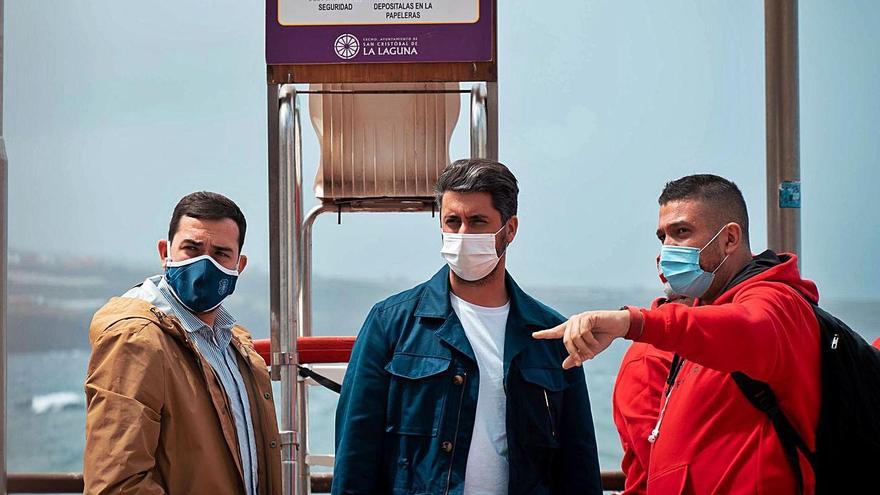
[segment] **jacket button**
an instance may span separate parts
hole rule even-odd
[[[445,441],[441,443],[441,448],[444,452],[449,453],[453,450],[453,446],[452,442],[446,441]]]
[[[263,394],[264,398],[267,400],[269,400],[271,397],[270,393],[267,392]]]
[[[463,376],[459,374],[457,374],[453,377],[452,381],[454,385],[459,386],[463,384],[465,380]]]
[[[269,442],[270,449],[271,448],[275,448],[277,445],[276,441],[273,440]]]

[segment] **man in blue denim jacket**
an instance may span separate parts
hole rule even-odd
[[[430,281],[375,304],[358,336],[345,378],[336,416],[336,459],[332,494],[530,494],[601,494],[596,443],[584,373],[576,368],[565,372],[559,365],[568,354],[561,342],[531,339],[532,331],[554,327],[566,319],[522,291],[505,270],[506,249],[515,237],[519,223],[516,214],[518,189],[515,177],[503,164],[487,160],[459,160],[448,167],[439,178],[436,189],[443,239],[442,255],[448,263]]]

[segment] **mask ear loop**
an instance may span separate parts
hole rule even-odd
[[[240,251],[237,259],[235,271],[236,271],[239,276],[241,272],[240,268],[242,256],[242,254]]]
[[[726,227],[728,225],[724,225],[718,232],[708,241],[704,247],[699,250],[700,254],[704,250],[716,240],[720,234]]]
[[[505,242],[503,252],[499,255],[498,256],[499,259],[504,256],[506,255],[507,248],[509,245],[509,243]],[[497,230],[495,234],[492,235],[496,236],[503,230],[508,226],[508,222],[505,222],[498,231]]]
[[[173,261],[171,257],[171,242],[170,240],[166,240],[166,254],[165,258],[166,264],[171,262]]]
[[[726,255],[724,259],[722,261],[711,273],[714,275],[722,265],[726,262],[730,255]]]
[[[727,225],[726,225],[721,228],[705,246],[699,250],[700,254],[710,245],[717,239],[721,232],[723,232]],[[711,273],[714,275],[722,265],[726,262],[730,255],[728,253],[722,261]],[[659,262],[659,256],[658,258],[658,264]]]

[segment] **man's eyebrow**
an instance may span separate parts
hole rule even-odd
[[[185,239],[181,241],[181,245],[186,244],[191,244],[197,246],[202,246],[204,243],[201,241],[199,241],[191,239]]]
[[[669,224],[666,228],[687,227],[692,227],[692,224],[684,220],[680,220]]]
[[[226,252],[231,252],[234,250],[230,247],[224,246],[219,246],[215,245],[214,248],[215,251]]]
[[[673,230],[677,228],[682,227],[693,228],[693,225],[689,222],[685,220],[677,220],[657,228],[656,234],[658,238],[662,237],[665,233],[666,230]]]
[[[488,216],[480,214],[473,214],[475,215],[471,215],[467,218],[471,221],[478,220],[487,220]]]
[[[658,235],[666,231],[673,231],[679,228],[684,227],[691,229],[693,229],[693,225],[689,222],[684,220],[678,220],[667,224],[660,228],[658,228]]]

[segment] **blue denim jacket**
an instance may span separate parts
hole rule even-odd
[[[345,378],[336,416],[336,456],[332,494],[380,494],[462,494],[467,459],[475,417],[479,380],[479,373],[474,353],[450,304],[449,271],[445,266],[430,281],[374,305],[357,338]],[[596,442],[584,372],[579,368],[565,371],[560,367],[567,353],[559,340],[533,340],[530,332],[555,326],[565,320],[561,315],[524,293],[507,274],[506,283],[511,304],[504,344],[504,385],[507,396],[506,413],[510,494],[601,494]]]

